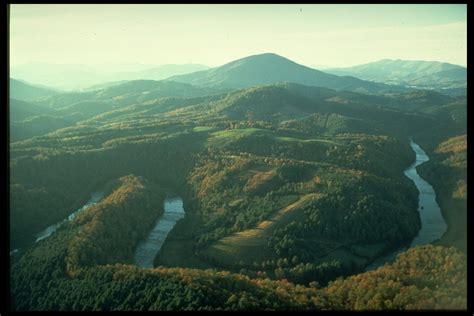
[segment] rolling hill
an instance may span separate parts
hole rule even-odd
[[[42,86],[34,85],[21,80],[10,78],[9,84],[10,84],[9,88],[10,98],[27,101],[51,96],[61,93],[53,88],[49,88]]]
[[[10,98],[9,107],[9,117],[11,121],[20,121],[32,116],[40,115],[45,114],[50,114],[55,111],[51,109],[34,104],[28,102]]]
[[[87,92],[65,93],[47,98],[38,103],[59,118],[75,118],[75,124],[27,139],[10,144],[10,247],[19,250],[12,255],[12,304],[14,310],[83,310],[260,309],[395,309],[466,308],[466,257],[454,248],[428,246],[415,248],[400,255],[398,261],[372,272],[360,273],[369,262],[383,252],[410,241],[420,229],[416,187],[402,172],[416,159],[407,139],[424,133],[432,138],[446,136],[462,129],[467,100],[421,91],[384,95],[371,95],[287,82],[254,86],[234,91],[219,84],[211,87],[171,81],[137,80]],[[186,213],[169,234],[155,261],[155,269],[143,269],[133,265],[133,251],[158,215],[164,191],[182,197]],[[106,184],[116,180],[117,185],[103,200],[60,228],[50,237],[33,244],[36,233],[66,218],[83,204],[94,189],[108,191]],[[459,147],[456,142],[440,146],[440,153]],[[44,119],[47,126],[54,126],[47,115],[37,115],[31,121]],[[457,185],[454,192],[464,193],[463,186]]]
[[[270,53],[255,55],[236,60],[218,67],[185,75],[170,77],[169,80],[193,84],[199,86],[205,86],[231,88],[237,89],[249,87],[257,85],[277,83],[285,81],[307,85],[323,87],[338,90],[345,90],[370,94],[380,94],[390,92],[399,92],[408,91],[409,89],[403,87],[391,86],[379,83],[370,82],[347,76],[341,77],[322,72],[296,63],[288,59],[278,55]]]
[[[76,64],[56,64],[35,62],[11,67],[10,71],[12,76],[30,82],[39,83],[65,90],[73,90],[88,89],[92,86],[116,81],[133,80],[161,80],[171,76],[194,72],[208,68],[207,66],[196,64],[169,64],[157,66],[147,65],[131,65],[127,67],[125,65],[113,67],[105,65],[99,66],[91,66]]]

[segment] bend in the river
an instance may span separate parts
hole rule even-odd
[[[185,217],[182,198],[167,198],[164,202],[164,213],[157,221],[154,227],[150,232],[146,239],[139,243],[135,251],[134,258],[136,265],[143,268],[153,268],[153,263],[155,258],[165,241],[168,234],[179,220]]]
[[[385,264],[393,261],[398,254],[414,246],[428,244],[439,239],[445,232],[447,228],[447,225],[443,217],[439,206],[436,201],[436,195],[432,186],[426,181],[418,175],[416,167],[424,163],[429,160],[428,156],[419,145],[410,138],[410,145],[416,156],[416,161],[404,171],[405,176],[414,182],[419,192],[419,198],[418,209],[421,221],[421,228],[416,236],[408,246],[396,250],[384,256],[377,259],[372,263],[366,267],[365,271],[373,270]]]
[[[70,214],[67,219],[64,220],[48,227],[36,235],[36,239],[35,242],[37,242],[50,236],[61,226],[67,221],[71,221],[72,220],[76,217],[78,213],[83,211],[91,206],[95,204],[103,198],[104,192],[92,192],[91,197],[85,205],[84,205],[76,211]]]
[[[49,226],[37,234],[34,243],[38,242],[50,236],[55,233],[58,228],[63,225],[66,221],[70,221],[74,219],[78,213],[83,211],[93,205],[99,202],[104,196],[104,192],[100,191],[91,193],[90,199],[80,208],[72,213],[65,219],[55,224]],[[20,251],[20,249],[15,249],[10,252],[10,256]]]

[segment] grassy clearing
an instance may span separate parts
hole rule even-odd
[[[234,129],[218,131],[211,134],[207,142],[207,145],[215,146],[219,147],[227,145],[229,143],[239,139],[240,138],[246,137],[257,134],[267,134],[271,133],[267,130],[255,128],[247,128],[243,129]]]
[[[210,131],[215,129],[215,128],[207,126],[197,126],[193,128],[193,131],[196,132],[205,132]]]
[[[246,128],[244,129],[234,129],[226,130],[215,132],[211,134],[213,138],[236,138],[253,135],[257,133],[261,133],[265,134],[269,133],[269,131],[264,129],[254,128]]]
[[[278,174],[275,168],[267,171],[254,171],[253,174],[247,182],[243,189],[247,193],[252,192],[256,194],[261,194],[266,192],[274,188],[279,185],[281,181],[278,177]]]
[[[254,261],[258,262],[275,258],[274,250],[267,248],[267,241],[269,236],[271,236],[275,229],[280,228],[294,220],[296,220],[303,215],[302,208],[315,199],[321,198],[322,194],[307,194],[294,201],[295,196],[289,196],[287,200],[290,204],[282,208],[275,213],[268,219],[259,223],[255,228],[232,234],[219,240],[209,247],[205,252],[206,256],[225,265],[234,265],[239,264],[251,265]]]
[[[305,139],[290,137],[276,136],[275,139],[279,141],[286,142],[301,142],[305,143],[318,142],[325,143],[338,146],[347,146],[347,145],[337,142],[326,139],[316,138]]]

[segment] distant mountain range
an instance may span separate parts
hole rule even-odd
[[[198,86],[205,86],[225,88],[245,88],[257,85],[278,83],[279,82],[290,82],[339,90],[345,90],[355,92],[370,94],[377,94],[395,92],[407,92],[409,89],[405,87],[400,87],[366,81],[354,77],[346,76],[338,76],[319,71],[294,62],[284,57],[271,53],[266,53],[242,58],[218,67],[189,74],[172,77],[168,79],[179,82],[188,83]]]
[[[40,85],[34,85],[21,80],[17,80],[10,77],[10,88],[9,86],[10,94],[10,98],[21,100],[31,100],[46,97],[52,96],[60,93],[61,91],[48,87]]]
[[[133,80],[169,80],[201,86],[230,89],[248,88],[252,86],[288,82],[367,94],[402,93],[417,90],[433,90],[450,96],[466,95],[467,68],[443,62],[396,60],[387,59],[347,68],[326,68],[322,71],[299,64],[273,53],[265,53],[239,59],[218,67],[212,68],[198,64],[165,65],[159,66],[133,64],[114,67],[110,66],[96,67],[81,65],[65,65],[41,63],[32,63],[12,67],[10,71],[11,77],[28,81],[31,85],[38,86],[36,83],[65,90],[91,90],[100,89]]]
[[[424,89],[435,90],[446,94],[457,95],[465,94],[467,83],[467,69],[464,67],[447,63],[435,61],[419,61],[383,59],[379,61],[369,63],[345,68],[331,68],[325,69],[325,72],[341,76],[353,76],[365,80],[409,87],[419,89]]]
[[[69,65],[42,63],[30,63],[11,67],[10,72],[11,77],[24,80],[34,84],[38,83],[64,90],[80,90],[89,88],[90,86],[99,85],[110,82],[130,80],[161,80],[171,76],[185,74],[210,68],[208,66],[197,64],[170,64],[150,67],[143,69],[143,65],[139,66],[119,67],[114,71],[112,67],[95,67],[73,64]]]

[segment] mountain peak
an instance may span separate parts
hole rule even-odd
[[[264,53],[252,55],[242,58],[243,59],[278,59],[289,60],[289,59],[275,53],[267,52],[269,53]]]
[[[383,91],[395,91],[406,90],[406,88],[401,89],[398,87],[388,86],[378,83],[367,82],[353,77],[341,77],[329,74],[297,63],[289,59],[274,53],[263,53],[245,57],[228,63],[218,67],[181,76],[175,76],[167,79],[170,80],[187,83],[194,85],[227,88],[245,88],[257,85],[268,84],[273,84],[286,81],[305,85],[316,86],[339,90],[346,90],[364,93],[379,93]]]
[[[284,63],[288,63],[305,67],[305,66],[297,64],[289,59],[274,53],[261,53],[263,54],[259,54],[247,56],[233,61],[226,64],[218,68],[229,66],[232,65],[239,65],[247,63],[258,63],[261,65],[268,63],[276,63],[280,64]]]

